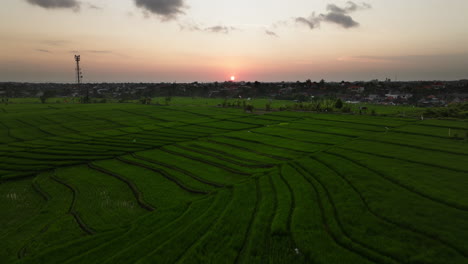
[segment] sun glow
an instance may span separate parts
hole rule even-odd
[[[231,78],[231,81],[235,81],[236,79],[236,77],[235,76],[231,76],[230,80]]]

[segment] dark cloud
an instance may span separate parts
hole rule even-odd
[[[136,5],[141,8],[148,12],[155,14],[159,16],[164,20],[169,20],[176,19],[179,14],[184,14],[183,10],[185,6],[184,0],[134,0]]]
[[[68,8],[72,9],[76,11],[79,10],[81,4],[79,1],[75,0],[25,0],[30,4],[39,6],[45,8],[49,9],[64,8]]]
[[[265,30],[265,33],[270,36],[275,37],[279,37],[275,32],[267,30]]]
[[[366,3],[357,4],[351,1],[348,1],[345,7],[338,7],[337,5],[333,4],[328,4],[327,7],[327,11],[335,13],[342,13],[344,14],[353,12],[372,8],[372,7],[370,4]]]
[[[372,5],[365,3],[357,4],[349,0],[344,7],[342,7],[332,4],[327,5],[327,13],[316,16],[313,13],[309,18],[299,17],[295,18],[296,23],[302,24],[307,26],[311,29],[317,28],[323,22],[325,22],[337,24],[344,28],[348,29],[349,28],[358,27],[359,23],[354,20],[349,14],[357,11],[362,10],[370,9]]]
[[[334,13],[346,13],[347,11],[343,8],[341,8],[334,4],[328,4],[327,6],[327,10]]]
[[[342,8],[330,3],[327,7],[328,13],[320,16],[324,19],[323,20],[328,22],[333,23],[340,25],[345,28],[359,27],[359,23],[355,21],[352,17],[347,14],[361,10],[370,9],[372,5],[365,3],[359,4],[353,3],[355,2],[348,1],[345,7]]]
[[[334,23],[340,25],[345,28],[359,27],[359,23],[353,20],[354,19],[350,16],[342,13],[337,13],[331,12],[333,13],[329,13],[323,16],[323,19],[324,21]]]

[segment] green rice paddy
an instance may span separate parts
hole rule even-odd
[[[468,263],[468,149],[466,120],[423,120],[403,117],[297,112],[276,112],[248,114],[239,109],[214,107],[212,100],[174,98],[171,106],[128,104],[35,104],[27,102],[0,106],[0,263],[312,263]],[[385,113],[397,113],[386,108]]]

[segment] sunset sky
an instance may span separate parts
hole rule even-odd
[[[0,11],[0,81],[57,82],[74,82],[74,54],[81,54],[85,82],[160,82],[225,81],[233,75],[239,80],[252,81],[299,81],[324,79],[328,81],[385,79],[412,80],[452,80],[468,78],[468,0],[368,0],[364,2],[333,0],[152,0],[2,0]]]

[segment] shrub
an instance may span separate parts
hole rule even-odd
[[[456,104],[452,104],[447,107],[430,108],[426,110],[424,114],[425,116],[434,117],[445,117],[464,118],[468,118],[468,103],[460,103]]]
[[[246,108],[245,106],[244,111],[252,113],[254,109],[254,106],[253,105],[249,103],[250,104],[246,104]]]
[[[141,98],[140,101],[142,104],[150,104],[152,99],[148,97],[149,98]],[[107,99],[103,99],[99,102],[104,103],[108,102],[105,100]]]

